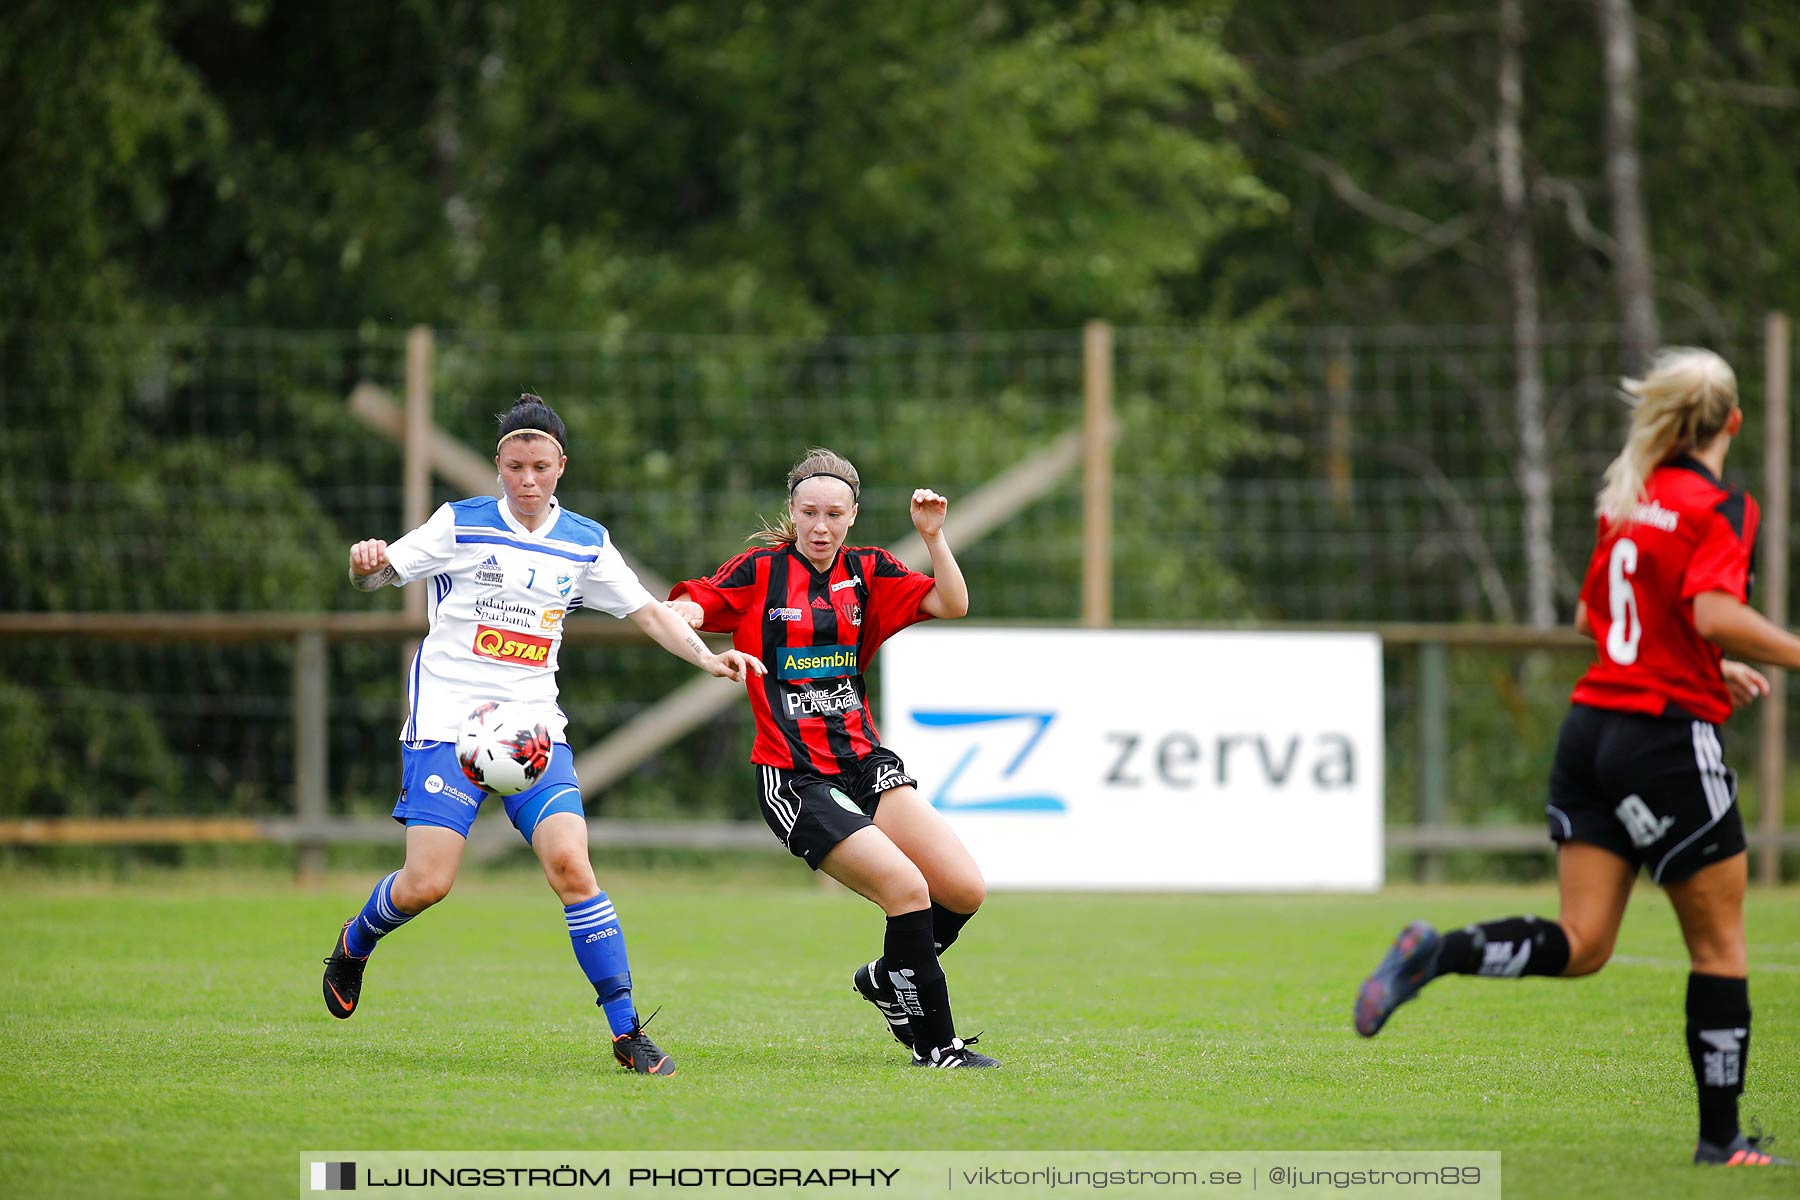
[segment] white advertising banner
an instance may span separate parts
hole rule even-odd
[[[925,798],[946,815],[994,887],[1053,889],[1376,890],[1384,880],[1382,665],[1379,639],[1371,634],[999,629],[926,626],[907,631],[881,649],[882,741],[902,756]]]

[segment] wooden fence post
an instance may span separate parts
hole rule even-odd
[[[1095,320],[1085,325],[1083,341],[1083,391],[1084,395],[1083,448],[1083,520],[1082,625],[1100,629],[1112,624],[1112,535],[1111,496],[1112,487],[1111,450],[1112,438],[1113,344],[1112,328],[1107,322]]]
[[[1418,678],[1415,706],[1418,743],[1418,824],[1434,828],[1444,824],[1448,779],[1448,738],[1447,734],[1448,686],[1447,650],[1442,642],[1424,641],[1419,644],[1417,660]],[[1418,878],[1424,882],[1440,882],[1444,875],[1442,855],[1434,851],[1421,851],[1417,863]]]
[[[295,635],[293,669],[293,769],[296,817],[302,828],[322,828],[327,816],[327,786],[329,762],[327,727],[328,712],[327,647],[325,633],[317,630],[302,630]],[[310,837],[303,835],[297,850],[297,873],[300,884],[312,885],[322,877],[326,862],[326,848],[320,834]]]
[[[403,499],[402,532],[415,529],[429,518],[432,477],[432,371],[434,352],[434,334],[429,326],[415,326],[408,333],[406,344],[404,432],[403,445]],[[404,612],[421,622],[426,616],[425,590],[421,587],[404,590]]]
[[[1789,376],[1790,356],[1789,323],[1786,313],[1772,312],[1765,319],[1765,441],[1762,526],[1769,532],[1761,538],[1758,587],[1764,597],[1765,613],[1771,621],[1785,628],[1788,619],[1789,539]],[[1768,887],[1780,884],[1782,851],[1779,839],[1783,824],[1786,754],[1786,671],[1769,667],[1770,693],[1761,703],[1758,777],[1759,827],[1764,839],[1758,862],[1758,881]]]

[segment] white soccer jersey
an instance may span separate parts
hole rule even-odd
[[[426,523],[389,545],[388,556],[401,584],[422,579],[430,589],[430,628],[408,672],[409,715],[400,736],[403,741],[455,740],[467,714],[483,701],[521,701],[540,709],[555,741],[565,740],[566,719],[557,703],[556,668],[565,619],[578,608],[596,608],[620,618],[654,601],[612,544],[605,528],[550,501],[551,509],[536,531],[527,530],[500,498],[480,497],[441,505]]]

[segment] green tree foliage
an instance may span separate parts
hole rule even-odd
[[[1280,1],[1234,8],[1223,41],[1251,70],[1257,86],[1250,119],[1238,127],[1253,170],[1291,202],[1289,221],[1242,230],[1218,244],[1209,260],[1240,306],[1276,302],[1301,321],[1345,325],[1344,391],[1401,400],[1368,406],[1345,453],[1358,489],[1430,475],[1438,491],[1475,515],[1458,548],[1503,546],[1514,509],[1480,494],[1483,481],[1504,480],[1516,459],[1504,371],[1483,369],[1510,348],[1472,327],[1505,327],[1510,313],[1494,154],[1499,23],[1491,0],[1431,6],[1380,0],[1325,6]],[[1783,265],[1800,252],[1791,151],[1800,131],[1800,17],[1791,7],[1741,0],[1695,5],[1673,0],[1634,0],[1640,73],[1639,153],[1664,336],[1712,344],[1736,360],[1751,414],[1758,412],[1756,352],[1741,339],[1767,309],[1800,305],[1800,288]],[[1603,68],[1594,4],[1526,4],[1523,138],[1539,294],[1549,331],[1618,321],[1605,177]],[[1552,678],[1509,661],[1468,654],[1456,666],[1451,799],[1460,819],[1520,820],[1537,815],[1544,764],[1575,664],[1558,661]],[[1563,613],[1591,545],[1591,503],[1602,463],[1577,447],[1617,443],[1624,421],[1605,384],[1623,365],[1620,355],[1595,355],[1587,338],[1553,339],[1544,356],[1551,404]],[[1432,393],[1466,397],[1470,423],[1489,433],[1488,458],[1434,459],[1414,448]],[[1470,595],[1461,611],[1493,620],[1515,616],[1518,579],[1507,574],[1498,588]],[[1417,325],[1420,350],[1399,360],[1359,326]],[[1347,559],[1321,538],[1320,578],[1383,571],[1362,552]],[[1754,419],[1731,464],[1737,478],[1757,484]],[[1235,467],[1261,475],[1316,472],[1317,465],[1296,457]],[[1356,527],[1389,532],[1402,515],[1378,507],[1356,514]],[[1396,596],[1376,589],[1358,617],[1396,616]],[[1295,390],[1274,405],[1275,420],[1318,399]],[[1390,738],[1406,745],[1410,720],[1390,723]],[[1608,432],[1576,438],[1567,431],[1598,424]],[[1411,788],[1403,773],[1389,795],[1398,800]],[[1461,575],[1480,578],[1479,560]]]
[[[1279,1],[1235,8],[1225,29],[1224,44],[1252,69],[1258,89],[1242,143],[1256,174],[1291,201],[1291,220],[1245,231],[1219,244],[1212,263],[1237,287],[1241,303],[1279,299],[1303,319],[1357,323],[1500,324],[1507,304],[1493,162],[1498,25],[1492,3],[1468,3],[1432,8],[1391,0],[1324,7]],[[1696,6],[1675,0],[1636,0],[1644,187],[1664,320],[1677,325],[1713,322],[1800,304],[1800,284],[1778,266],[1800,252],[1800,234],[1789,219],[1800,183],[1786,158],[1800,131],[1800,22],[1788,8],[1745,0]],[[1615,321],[1602,141],[1605,95],[1593,4],[1527,5],[1524,138],[1546,321]]]
[[[160,189],[159,240],[138,245],[139,278],[158,299],[177,299],[225,319],[343,327],[373,320],[491,327],[800,333],[1067,326],[1098,314],[1134,322],[1178,316],[1170,290],[1223,234],[1279,209],[1229,136],[1249,85],[1243,69],[1221,48],[1208,6],[739,4],[599,5],[566,1],[519,4],[191,6],[138,21],[159,52],[192,79],[226,133]]]
[[[773,312],[836,330],[1067,326],[1098,313],[1135,321],[1171,316],[1165,281],[1190,271],[1219,234],[1274,204],[1221,135],[1247,82],[1199,18],[1180,8],[1077,6],[1067,15],[1035,18],[1000,7],[714,4],[678,4],[639,25],[645,50],[619,94],[694,96],[697,120],[675,136],[700,152],[639,176],[664,212],[671,197],[692,208],[668,248],[677,257],[676,274],[733,299],[733,328],[767,327],[758,298],[767,287]],[[615,106],[599,102],[584,132],[602,141],[616,134],[602,123]],[[679,293],[665,323],[699,307]],[[641,130],[652,149],[661,141],[653,122]],[[567,47],[603,46],[604,40],[575,37]],[[607,77],[577,68],[548,76]]]
[[[1662,0],[1641,5],[1641,50],[1647,79],[1643,99],[1643,145],[1658,268],[1673,311],[1711,322],[1717,314],[1755,318],[1768,309],[1800,310],[1800,284],[1790,266],[1800,252],[1800,231],[1789,217],[1800,204],[1800,175],[1793,170],[1792,147],[1800,141],[1800,13],[1789,6],[1739,0],[1726,4],[1690,5]]]
[[[941,4],[407,0],[388,5],[195,0],[87,6],[20,0],[0,25],[0,179],[10,218],[0,233],[0,549],[8,607],[316,608],[369,603],[342,588],[342,545],[392,509],[393,448],[346,425],[342,399],[360,379],[396,385],[397,331],[419,321],[445,330],[436,367],[440,419],[477,444],[508,395],[532,385],[561,403],[579,447],[570,501],[620,519],[643,558],[744,528],[804,442],[837,436],[866,469],[869,541],[894,535],[905,488],[925,481],[958,495],[1071,426],[1080,379],[1066,333],[1004,361],[969,350],[986,330],[1261,321],[1276,312],[1307,323],[1501,325],[1508,311],[1494,174],[1496,24],[1486,1],[1428,11],[1396,0],[1344,4],[1007,0]],[[1342,468],[1343,496],[1304,519],[1326,532],[1303,573],[1328,610],[1263,616],[1393,616],[1391,593],[1477,542],[1508,539],[1509,510],[1471,494],[1461,545],[1409,544],[1404,562],[1372,564],[1365,548],[1407,538],[1411,511],[1379,501],[1427,476],[1446,495],[1507,457],[1504,372],[1472,382],[1469,364],[1502,342],[1452,343],[1408,358],[1409,392],[1353,341],[1327,355],[1343,396],[1324,395],[1256,340],[1188,341],[1148,332],[1120,339],[1120,616],[1244,614],[1270,573],[1296,570],[1268,543],[1221,567],[1207,558],[1219,492],[1235,474],[1277,484]],[[1705,333],[1796,302],[1793,147],[1800,138],[1800,17],[1754,0],[1638,0],[1644,182],[1665,325]],[[1591,4],[1528,5],[1523,136],[1546,323],[1612,320],[1599,49]],[[972,580],[1008,614],[1065,619],[1073,610],[1078,518],[1066,495],[1030,514],[1025,551],[990,542],[967,556]],[[1409,451],[1423,403],[1463,395],[1491,435],[1480,462],[1428,463]],[[1392,399],[1323,456],[1288,426],[1372,388]],[[0,702],[20,714],[22,686],[76,685],[91,663],[9,657]],[[161,708],[98,714],[86,696],[78,719],[139,740],[156,791],[172,776],[148,742]],[[1508,582],[1494,569],[1457,595],[1459,613],[1503,618]],[[1582,550],[1589,466],[1565,470],[1556,510]],[[1552,402],[1566,409],[1586,368],[1551,364]],[[111,334],[51,328],[65,322],[187,327]],[[357,330],[317,343],[248,328]],[[894,348],[838,334],[943,334]],[[1017,584],[1066,583],[1064,610]],[[1180,483],[1155,494],[1131,487],[1128,471]],[[146,532],[179,527],[188,535],[146,552]],[[592,695],[598,712],[629,700],[610,685]],[[32,549],[67,543],[55,572]],[[285,687],[273,658],[259,695]]]
[[[1258,90],[1241,141],[1257,174],[1291,200],[1289,221],[1238,230],[1208,258],[1239,307],[1274,302],[1301,321],[1343,325],[1342,394],[1364,398],[1346,460],[1357,483],[1406,488],[1427,479],[1447,514],[1463,514],[1461,548],[1484,548],[1468,573],[1491,578],[1462,614],[1506,621],[1532,612],[1524,571],[1508,571],[1496,586],[1488,560],[1505,563],[1530,534],[1480,526],[1511,521],[1511,507],[1477,499],[1490,481],[1505,481],[1520,496],[1527,471],[1511,351],[1515,298],[1497,176],[1499,23],[1492,3],[1429,8],[1383,0],[1324,8],[1276,2],[1233,10],[1224,41],[1254,72]],[[1692,6],[1663,0],[1634,2],[1640,63],[1638,147],[1664,336],[1708,343],[1736,358],[1748,403],[1758,402],[1758,361],[1744,361],[1742,333],[1768,310],[1800,302],[1790,274],[1771,268],[1800,250],[1791,221],[1796,173],[1775,164],[1800,131],[1800,21],[1756,3]],[[1537,576],[1567,611],[1589,547],[1592,498],[1602,464],[1591,448],[1618,444],[1624,417],[1608,383],[1628,366],[1623,352],[1599,353],[1581,329],[1620,320],[1605,154],[1605,84],[1596,4],[1525,5],[1523,136],[1526,202],[1543,333],[1539,353],[1556,562]],[[1459,395],[1488,438],[1480,454],[1429,453],[1433,394]],[[1238,474],[1306,478],[1318,465],[1293,456],[1236,463]],[[1368,326],[1420,326],[1403,357]],[[1319,400],[1296,389],[1271,408],[1274,422]],[[1383,528],[1388,513],[1346,510],[1361,529]],[[1736,462],[1752,461],[1758,446],[1746,439]],[[1320,571],[1344,570],[1322,552]]]
[[[171,194],[181,180],[199,172],[224,139],[227,119],[195,69],[172,48],[167,37],[168,13],[156,4],[68,5],[49,0],[12,4],[0,26],[0,77],[6,80],[0,132],[0,193],[6,196],[8,219],[0,225],[0,317],[46,320],[118,320],[165,298],[131,269],[126,250],[166,234],[171,220]]]
[[[1080,370],[1072,331],[1008,354],[950,338],[894,346],[837,341],[838,334],[1076,327],[1087,318],[1180,323],[1204,255],[1228,233],[1280,213],[1231,136],[1252,86],[1218,38],[1222,5],[1177,3],[785,4],[426,0],[377,5],[170,1],[114,6],[17,5],[1,29],[0,170],[15,218],[0,235],[0,386],[6,387],[0,520],[10,608],[219,610],[394,605],[343,587],[343,543],[391,529],[398,459],[383,439],[345,424],[344,396],[360,380],[396,385],[397,331],[419,321],[442,329],[435,368],[437,417],[461,440],[480,445],[507,396],[532,385],[564,409],[577,450],[567,500],[621,522],[627,547],[668,574],[701,569],[669,546],[731,554],[804,444],[830,436],[857,455],[869,477],[867,541],[903,533],[905,492],[924,481],[962,494],[1073,425]],[[21,794],[25,811],[55,811],[57,795],[88,794],[108,813],[198,789],[256,809],[284,756],[285,655],[257,651],[236,680],[212,651],[137,650],[106,660],[85,649],[16,648],[0,666],[8,714],[44,707],[79,734]],[[1155,387],[1183,397],[1173,419],[1127,385],[1119,398],[1126,451],[1147,468],[1205,478],[1242,443],[1243,370],[1181,346],[1136,348]],[[1175,595],[1197,604],[1241,604],[1241,591],[1197,555],[1177,564],[1156,548],[1208,511],[1202,486],[1169,506],[1127,496],[1134,538],[1121,554],[1162,570],[1120,608],[1152,616]],[[970,564],[1000,613],[1068,617],[1032,572],[1074,581],[1075,512],[1062,502],[1034,514],[1029,544],[1052,549],[1047,569],[1004,550]],[[569,699],[595,737],[680,672],[662,663],[571,673]],[[337,668],[358,673],[353,707],[387,740],[393,681],[364,648],[344,647]],[[353,792],[380,775],[337,724],[332,745]],[[656,786],[692,793],[699,764]],[[250,330],[357,329],[349,338]],[[485,331],[569,330],[567,339]]]

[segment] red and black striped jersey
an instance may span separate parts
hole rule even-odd
[[[1611,710],[1661,715],[1672,706],[1706,722],[1721,723],[1731,714],[1730,698],[1720,672],[1721,651],[1699,635],[1693,619],[1693,599],[1705,591],[1721,591],[1747,603],[1753,576],[1753,549],[1759,521],[1757,502],[1741,489],[1725,487],[1701,462],[1685,456],[1653,471],[1631,521],[1617,526],[1603,518],[1581,591],[1597,643],[1597,658],[1573,691],[1572,702]]]
[[[919,606],[934,585],[932,577],[910,570],[882,548],[842,547],[829,571],[820,572],[792,544],[747,551],[730,560],[707,579],[682,581],[671,588],[670,599],[690,598],[705,610],[704,631],[732,633],[735,648],[758,657],[768,669],[766,676],[750,678],[747,685],[757,725],[751,762],[824,775],[841,774],[881,743],[868,706],[863,676],[881,643],[898,631],[929,616]]]

